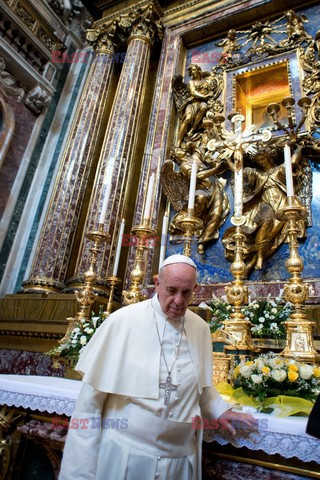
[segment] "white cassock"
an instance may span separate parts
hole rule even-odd
[[[150,480],[154,479],[173,480],[201,480],[201,454],[202,432],[194,429],[196,417],[215,419],[229,408],[212,385],[212,348],[210,332],[207,323],[197,315],[187,309],[183,328],[182,320],[172,321],[166,318],[155,295],[152,299],[120,309],[113,314],[101,325],[81,356],[76,368],[83,374],[83,386],[70,425],[88,428],[70,428],[65,447],[59,480]],[[178,387],[170,393],[169,405],[164,404],[165,390],[158,385],[165,382],[168,375],[167,367],[171,369],[172,383]],[[159,337],[157,333],[156,322],[158,326]],[[159,339],[162,344],[162,355]]]

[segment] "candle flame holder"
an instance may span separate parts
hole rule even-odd
[[[279,104],[274,103],[269,105],[267,108],[267,111],[272,119],[274,124],[281,130],[285,132],[288,136],[290,140],[290,144],[295,144],[297,140],[299,132],[306,120],[311,102],[310,98],[306,96],[301,98],[297,103],[301,110],[302,114],[299,124],[295,127],[294,116],[295,118],[295,109],[294,111],[295,99],[292,97],[287,97],[283,99],[282,104],[285,108],[287,112],[288,124],[288,128],[279,121],[279,114],[280,108]]]
[[[89,269],[84,274],[84,288],[74,291],[79,307],[76,317],[68,317],[69,323],[65,336],[58,342],[61,344],[65,343],[69,338],[71,333],[77,322],[84,322],[90,320],[91,307],[98,295],[94,291],[93,285],[97,277],[95,270],[97,261],[98,253],[101,253],[100,245],[107,242],[111,236],[104,230],[104,224],[100,223],[97,230],[88,231],[85,235],[88,239],[94,242],[89,251],[91,253]]]
[[[148,239],[154,238],[156,231],[152,229],[150,223],[152,222],[148,219],[143,219],[141,224],[133,226],[131,230],[132,237],[136,237],[138,239],[136,248],[136,252],[134,266],[130,274],[131,284],[129,290],[123,290],[123,301],[125,305],[137,303],[146,298],[141,292],[141,288],[144,278],[144,271],[143,267],[144,261],[144,253],[149,247]]]
[[[251,325],[250,321],[246,320],[244,315],[241,311],[241,306],[248,303],[248,287],[245,285],[243,280],[246,274],[246,266],[243,257],[243,246],[244,236],[242,230],[242,226],[245,222],[245,216],[241,217],[232,217],[231,221],[235,227],[234,239],[235,247],[235,254],[234,259],[231,265],[230,270],[234,278],[230,286],[226,286],[225,290],[228,302],[232,305],[234,310],[230,315],[230,319],[224,321],[225,331],[230,337],[237,347],[237,349],[243,351],[254,350],[251,338]]]
[[[121,281],[122,280],[118,277],[114,276],[109,276],[111,277],[106,278],[110,285],[110,289],[108,302],[106,312],[106,319],[112,312],[112,308],[114,292],[116,285],[120,283]]]
[[[184,248],[183,255],[190,257],[191,255],[191,249],[192,237],[195,232],[199,230],[203,229],[203,221],[194,215],[194,209],[188,209],[187,213],[177,224],[180,229],[184,232]]]
[[[286,204],[277,214],[277,219],[288,222],[288,233],[290,254],[286,263],[286,267],[291,276],[288,283],[285,284],[284,291],[286,299],[293,304],[293,310],[289,319],[284,322],[287,334],[286,347],[280,354],[286,357],[293,358],[303,361],[315,362],[320,360],[320,355],[314,347],[313,332],[316,323],[308,320],[304,303],[309,299],[309,284],[302,279],[301,275],[304,267],[303,260],[300,256],[298,250],[299,245],[297,240],[299,231],[298,221],[307,217],[307,210],[300,203],[296,197],[288,197]]]

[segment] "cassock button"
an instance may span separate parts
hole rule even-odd
[[[157,459],[160,460],[161,460],[161,456],[158,456]]]
[[[156,474],[155,474],[156,479],[157,478],[161,475],[157,472]]]

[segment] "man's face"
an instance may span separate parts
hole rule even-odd
[[[158,278],[155,279],[156,289],[158,296],[160,305],[163,312],[169,319],[174,320],[181,318],[184,315],[192,297],[193,291],[196,285],[196,272],[194,268],[188,264],[176,263],[177,264],[166,265],[161,271]]]

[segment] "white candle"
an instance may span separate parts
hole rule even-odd
[[[291,154],[290,147],[286,144],[284,148],[285,171],[286,178],[287,196],[289,197],[293,197],[294,195],[293,180],[292,171]]]
[[[159,270],[165,258],[166,244],[169,220],[169,216],[168,212],[165,212],[163,219],[162,228],[162,230],[160,242],[160,247],[159,266]]]
[[[243,171],[241,167],[239,171],[235,171],[235,175],[234,182],[235,180],[234,193],[234,215],[237,219],[238,218],[242,216],[243,202],[242,195],[243,197]]]
[[[197,165],[195,161],[193,161],[192,166],[190,180],[189,194],[188,203],[188,209],[194,209],[195,199],[196,184],[197,174]]]
[[[146,201],[144,210],[143,219],[148,220],[149,220],[150,216],[152,199],[154,193],[154,189],[155,177],[154,172],[150,177],[148,187]]]
[[[111,186],[109,183],[103,185],[104,196],[103,199],[102,208],[100,212],[99,220],[99,224],[104,224],[105,222],[106,213],[108,206],[111,188]]]
[[[122,219],[120,227],[118,241],[117,246],[115,259],[113,269],[113,274],[112,274],[115,278],[117,275],[118,269],[122,244],[123,232],[124,234],[125,221],[126,220]]]

